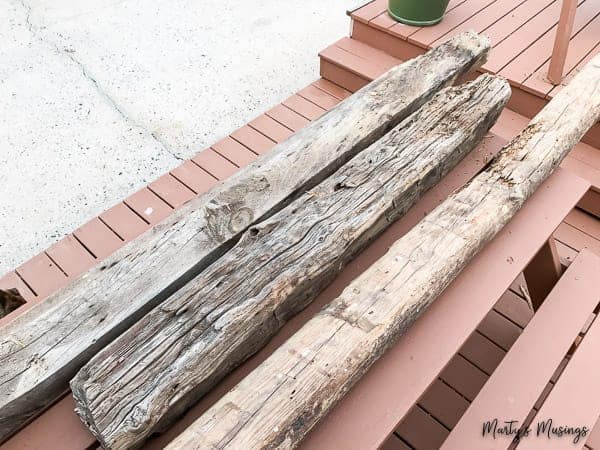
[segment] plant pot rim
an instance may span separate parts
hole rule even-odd
[[[407,19],[397,15],[393,13],[388,6],[388,14],[397,21],[408,25],[420,27],[425,26],[430,26],[435,25],[439,23],[443,20],[444,14],[441,15],[441,17],[432,20],[426,21],[422,21]]]

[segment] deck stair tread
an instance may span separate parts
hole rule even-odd
[[[562,2],[558,0],[467,0],[450,2],[444,20],[436,26],[422,28],[409,26],[394,21],[387,12],[387,0],[375,0],[352,12],[351,17],[357,26],[353,35],[360,38],[364,35],[371,44],[376,42],[368,37],[367,27],[380,31],[408,44],[425,50],[438,44],[453,34],[470,29],[490,36],[494,48],[484,70],[506,76],[511,83],[543,98],[551,98],[560,90],[560,86],[554,86],[545,78],[551,56]],[[579,0],[577,12],[565,68],[565,84],[592,57],[600,51],[600,4],[592,0]],[[378,39],[385,48],[390,48],[385,39]]]

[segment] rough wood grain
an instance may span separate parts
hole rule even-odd
[[[378,357],[392,345],[477,253],[509,220],[591,126],[600,119],[600,56],[598,56],[534,118],[528,126],[470,183],[450,197],[390,248],[389,252],[347,287],[340,296],[324,309],[169,445],[168,449],[231,448],[236,449],[293,448],[369,368]]]
[[[286,321],[310,303],[360,250],[412,206],[425,191],[434,185],[475,147],[495,122],[511,94],[507,81],[490,76],[483,76],[471,83],[442,91],[423,107],[320,184],[266,221],[250,228],[234,248],[93,358],[71,382],[78,412],[104,447],[114,449],[136,448],[151,434],[167,426],[226,374],[261,348]]]
[[[271,215],[296,196],[330,174],[431,98],[443,86],[453,83],[459,76],[482,63],[489,48],[488,40],[472,33],[459,36],[421,57],[397,66],[292,137],[212,190],[192,201],[189,205],[109,257],[102,265],[91,270],[65,288],[17,318],[2,329],[0,343],[0,443],[68,390],[68,382],[80,367],[102,348],[230,248],[248,226]]]

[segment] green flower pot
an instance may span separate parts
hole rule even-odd
[[[437,24],[442,20],[449,2],[449,0],[389,0],[388,9],[389,14],[396,20],[402,23],[415,26],[429,26]]]

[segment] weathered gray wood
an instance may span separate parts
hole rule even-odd
[[[0,442],[53,402],[68,389],[68,381],[93,355],[231,247],[247,227],[277,211],[299,193],[314,185],[373,142],[432,97],[434,93],[483,61],[489,48],[488,39],[466,32],[427,54],[396,67],[343,102],[331,111],[214,189],[196,199],[169,219],[121,249],[100,266],[91,270],[62,290],[29,310],[2,329],[0,342]]]
[[[330,282],[353,256],[397,218],[405,213],[424,192],[434,185],[476,145],[495,122],[510,96],[509,83],[499,78],[483,76],[471,83],[442,91],[427,104],[316,187],[264,222],[250,228],[235,247],[98,354],[70,382],[78,412],[105,448],[124,449],[140,446],[149,435],[168,425],[226,374],[262,347],[283,324],[315,298]]]
[[[598,56],[566,87],[532,121],[472,182],[450,197],[390,248],[389,252],[349,285],[339,297],[317,315],[169,445],[169,449],[229,449],[290,448],[295,447],[311,428],[400,336],[459,273],[477,252],[504,226],[591,126],[600,119],[600,56]]]

